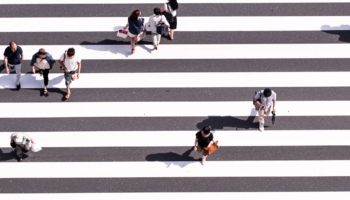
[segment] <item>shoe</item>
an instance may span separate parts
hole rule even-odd
[[[18,84],[17,86],[17,90],[20,90],[21,88],[21,84]]]
[[[259,129],[262,133],[264,130],[264,124],[261,124],[260,122]]]

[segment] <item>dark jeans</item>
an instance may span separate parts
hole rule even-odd
[[[19,145],[18,145],[15,143],[10,143],[11,147],[16,149],[16,155],[20,158],[24,157],[23,156],[23,153],[26,153],[30,150],[27,150],[23,147]]]
[[[44,85],[47,86],[49,81],[48,74],[49,76],[49,69],[44,69],[43,72],[44,81]]]

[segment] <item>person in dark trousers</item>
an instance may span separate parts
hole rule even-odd
[[[12,70],[15,69],[16,73],[16,82],[17,90],[20,90],[21,86],[20,82],[21,72],[21,62],[24,58],[23,53],[23,51],[21,47],[17,45],[15,41],[11,41],[9,44],[9,47],[6,48],[4,52],[4,64],[6,71],[7,75],[8,74],[10,73],[9,66]]]
[[[32,58],[30,65],[32,68],[32,73],[35,74],[36,72],[35,68],[36,66],[39,70],[40,76],[43,76],[44,80],[44,88],[43,92],[45,96],[48,92],[47,87],[49,80],[48,76],[50,71],[55,63],[55,61],[49,53],[44,50],[46,49],[40,48],[38,52],[33,55]]]
[[[164,11],[172,14],[174,19],[173,22],[170,22],[170,29],[169,36],[170,40],[173,40],[174,36],[174,32],[177,27],[177,16],[178,4],[177,0],[168,0],[168,2],[163,5],[161,9],[161,12],[165,12]]]
[[[23,153],[27,153],[31,148],[33,143],[34,144],[35,144],[35,140],[34,142],[33,138],[26,134],[20,133],[14,133],[11,135],[10,146],[16,150],[16,153],[18,161],[22,161],[23,155]]]
[[[214,140],[213,142],[214,137],[212,133],[211,132],[211,128],[208,126],[204,126],[201,131],[197,132],[195,136],[196,136],[194,147],[194,150],[198,152],[203,154],[202,161],[202,165],[204,165],[205,164],[208,153],[204,148],[207,147],[209,148],[211,144],[213,144]]]
[[[258,92],[257,93],[254,97],[253,99],[255,106],[258,111],[259,125],[259,129],[262,133],[264,130],[264,115],[268,116],[271,111],[271,106],[272,108],[272,112],[275,113],[276,111],[275,107],[276,105],[276,100],[277,96],[276,93],[269,88],[265,88],[265,89]]]
[[[124,30],[128,28],[129,27],[128,35],[130,38],[131,50],[131,54],[134,54],[135,50],[135,46],[137,43],[139,41],[145,37],[146,35],[146,27],[144,22],[144,18],[140,18],[141,14],[141,11],[139,10],[134,10],[128,18],[128,22],[124,28],[123,27]]]

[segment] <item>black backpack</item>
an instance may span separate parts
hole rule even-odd
[[[174,16],[169,12],[164,11],[163,13],[162,11],[162,16],[163,14],[169,23],[175,22],[174,21]],[[170,11],[169,7],[169,3],[167,3],[167,10]]]

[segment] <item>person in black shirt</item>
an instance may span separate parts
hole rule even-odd
[[[196,133],[196,137],[195,141],[194,150],[200,153],[202,152],[203,155],[202,160],[202,165],[204,165],[207,157],[208,156],[208,152],[203,148],[207,147],[211,147],[210,146],[213,142],[213,134],[210,132],[211,130],[209,126],[206,126],[202,128],[202,130]]]
[[[17,89],[18,91],[21,87],[20,83],[21,71],[21,62],[23,59],[23,52],[21,47],[17,45],[15,41],[11,41],[9,44],[9,47],[6,48],[4,52],[4,64],[6,69],[7,75],[10,72],[9,67],[12,69],[15,69],[16,73],[16,81]]]

